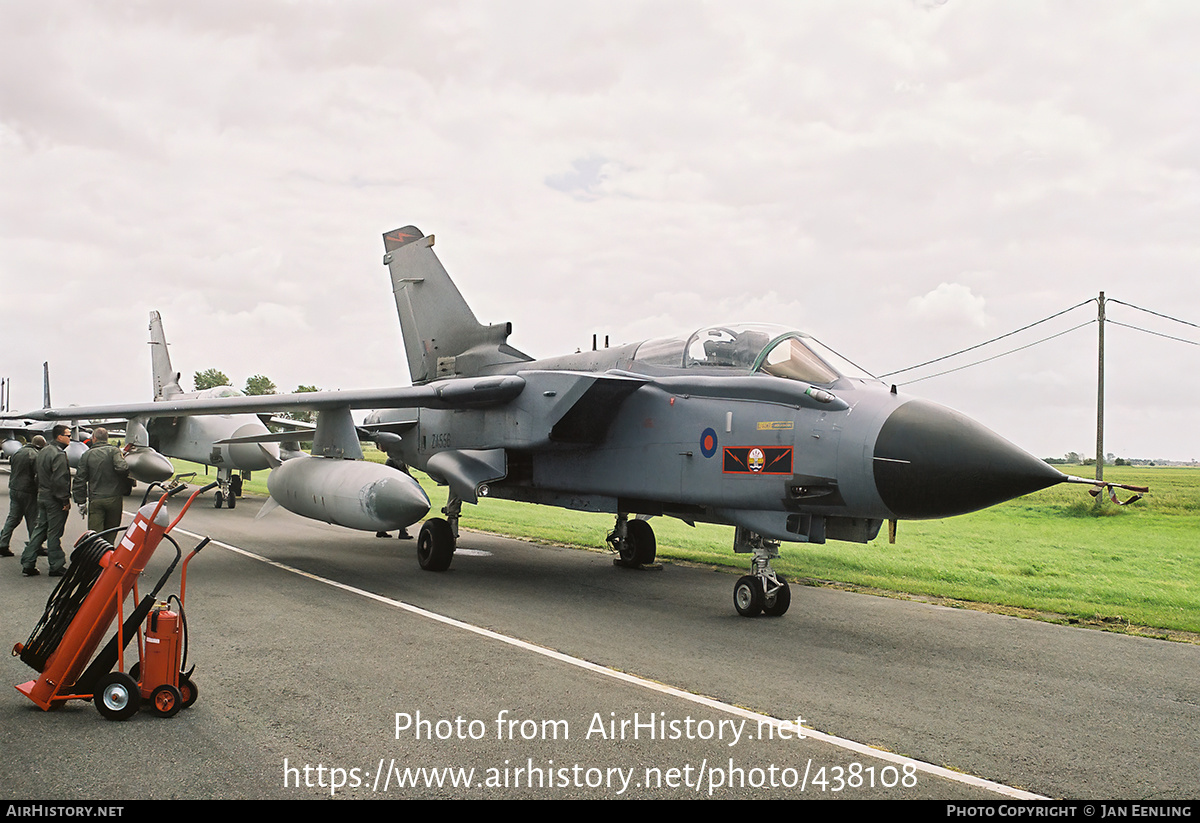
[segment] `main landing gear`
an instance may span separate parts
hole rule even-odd
[[[422,570],[439,572],[447,570],[451,564],[456,546],[458,534],[458,523],[461,512],[462,500],[450,494],[447,505],[442,511],[447,519],[433,518],[426,520],[421,529],[417,541],[417,558]]]
[[[734,539],[734,552],[752,554],[751,573],[738,579],[734,588],[734,605],[739,615],[753,617],[760,615],[781,616],[790,608],[791,594],[787,581],[770,567],[770,560],[779,556],[779,542],[737,526]],[[442,512],[447,517],[427,519],[422,526],[417,541],[417,560],[423,571],[445,572],[451,565],[456,548],[462,500],[451,494]],[[613,531],[607,535],[607,542],[617,555],[613,564],[631,568],[656,568],[656,539],[651,525],[645,520],[629,518],[628,513],[617,513]]]
[[[787,612],[791,601],[790,589],[787,582],[770,567],[770,560],[778,557],[779,542],[765,538],[750,530],[738,526],[735,531],[734,550],[740,553],[753,553],[751,564],[751,574],[739,578],[734,587],[734,605],[738,613],[745,617],[754,617],[763,614],[770,616],[781,616]]]
[[[652,528],[648,522],[640,519],[628,520],[628,513],[618,513],[613,531],[608,535],[606,539],[611,548],[618,556],[614,564],[634,568],[641,568],[653,566],[656,556],[656,539]]]
[[[230,469],[217,468],[217,475],[218,489],[214,495],[214,508],[220,509],[223,503],[230,509],[235,508],[237,499],[242,493],[243,475],[234,475]],[[248,472],[245,477],[249,477]]]

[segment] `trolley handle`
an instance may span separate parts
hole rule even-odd
[[[188,566],[194,557],[204,548],[209,544],[211,538],[206,535],[192,551],[184,561],[181,574],[181,580],[179,597],[181,613],[183,610],[183,605],[186,592]]]

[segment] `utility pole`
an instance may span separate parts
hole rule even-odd
[[[1103,481],[1104,453],[1104,343],[1105,319],[1105,293],[1100,291],[1098,301],[1098,367],[1097,390],[1096,458],[1095,480]],[[1102,499],[1098,495],[1097,500]]]

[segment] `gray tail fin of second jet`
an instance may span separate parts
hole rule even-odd
[[[488,373],[492,366],[531,361],[530,357],[508,345],[507,339],[511,331],[511,323],[484,325],[479,322],[432,250],[434,240],[412,225],[383,234],[386,255],[383,260],[389,269],[412,381],[416,386],[442,377],[471,376]]]
[[[181,374],[173,371],[160,315],[157,311],[150,311],[150,327],[149,325],[154,395],[155,400],[168,398],[183,393],[178,381]]]

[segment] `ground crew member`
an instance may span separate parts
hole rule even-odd
[[[22,572],[26,577],[39,575],[36,565],[37,553],[45,542],[50,566],[49,574],[53,577],[63,576],[67,559],[60,545],[71,500],[71,480],[69,462],[65,451],[71,439],[70,427],[59,423],[54,427],[52,442],[38,453],[35,465],[38,482],[37,504],[38,512],[36,523],[21,557]]]
[[[75,503],[79,504],[80,513],[86,517],[88,529],[99,533],[120,526],[122,512],[122,497],[128,473],[128,467],[122,451],[108,443],[108,431],[102,427],[96,427],[91,436],[91,447],[82,457],[77,468],[73,486]],[[115,545],[116,532],[106,536],[107,541]]]
[[[10,459],[10,472],[9,485],[10,509],[0,536],[0,557],[10,557],[14,555],[10,548],[11,537],[18,523],[24,518],[28,536],[32,533],[36,524],[37,510],[37,494],[38,488],[35,467],[36,456],[39,450],[47,444],[43,435],[35,435],[31,442],[24,444]]]

